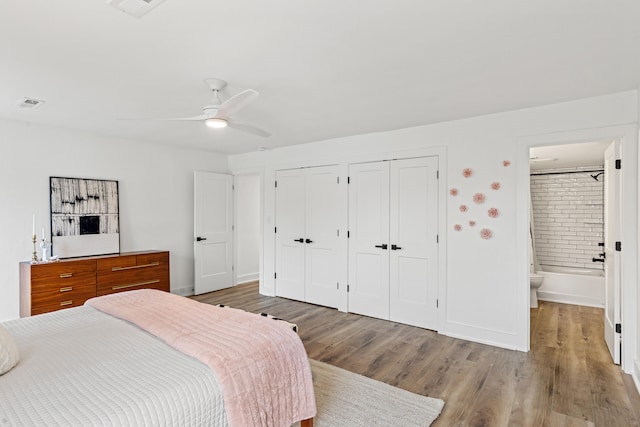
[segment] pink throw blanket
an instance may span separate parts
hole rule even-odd
[[[301,340],[284,322],[278,322],[236,309],[221,308],[161,291],[146,289],[113,294],[90,299],[87,304],[101,311],[132,323],[161,339],[169,345],[182,352],[199,360],[211,368],[222,385],[229,426],[260,426],[289,427],[293,422],[314,417],[317,412],[309,362]]]

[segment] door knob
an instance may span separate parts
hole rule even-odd
[[[308,243],[313,243],[313,241],[307,238],[306,240],[305,238],[305,243],[310,244]]]
[[[376,248],[380,248],[384,250],[385,250],[389,247],[388,246],[387,244],[383,244],[381,245],[375,245]]]
[[[294,239],[294,243],[295,242],[303,243],[304,241],[305,240],[301,238],[299,239]]]
[[[199,237],[200,236],[196,237],[196,241],[199,241],[197,242],[207,240],[207,238]]]
[[[401,247],[400,247],[394,244],[391,245],[391,250],[400,250],[403,248]]]

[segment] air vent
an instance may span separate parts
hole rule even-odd
[[[45,101],[32,98],[24,97],[18,101],[16,105],[20,108],[27,109],[36,109],[40,107]]]
[[[107,3],[113,7],[136,18],[140,18],[146,14],[165,0],[108,0]]]

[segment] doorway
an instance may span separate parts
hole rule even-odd
[[[534,147],[529,149],[530,169],[529,184],[531,199],[531,212],[529,224],[530,242],[530,273],[543,277],[543,282],[537,293],[539,299],[551,302],[604,309],[603,325],[604,336],[594,338],[605,339],[614,362],[620,365],[620,335],[615,325],[620,322],[620,253],[615,251],[615,242],[619,237],[620,219],[620,176],[611,157],[619,157],[619,141],[605,140]],[[532,289],[531,298],[535,300],[536,292]]]
[[[260,277],[260,266],[262,234],[261,229],[261,221],[262,213],[261,202],[262,180],[261,174],[257,173],[234,174],[234,214],[235,218],[234,223],[235,252],[234,285],[258,281]]]

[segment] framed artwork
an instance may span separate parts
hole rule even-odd
[[[50,197],[52,254],[62,258],[119,253],[120,249],[119,228],[119,208],[118,181],[55,177],[50,177]]]

